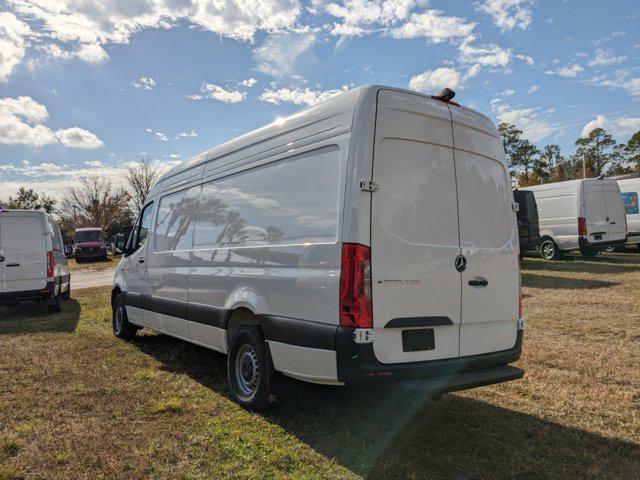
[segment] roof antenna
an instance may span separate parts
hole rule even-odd
[[[437,94],[432,96],[432,98],[448,102],[454,98],[455,97],[455,93],[452,89],[448,88],[444,88]]]

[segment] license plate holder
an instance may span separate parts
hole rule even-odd
[[[597,240],[602,240],[602,235],[600,234],[596,234],[598,235],[594,235],[594,239]]]
[[[418,329],[402,330],[402,344],[404,352],[413,352],[418,351],[433,350],[435,347],[434,331],[431,327],[427,329]]]

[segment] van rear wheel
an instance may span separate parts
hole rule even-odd
[[[590,247],[582,246],[581,245],[580,250],[580,251],[583,256],[587,258],[593,258],[598,255],[600,251]]]
[[[58,294],[57,296],[50,300],[50,302],[48,305],[48,309],[49,313],[60,313],[61,311],[61,294]]]
[[[560,251],[556,243],[552,239],[548,238],[541,241],[539,248],[540,257],[545,260],[558,260],[560,257]]]
[[[266,342],[263,334],[259,327],[254,326],[240,325],[233,335],[230,344],[227,365],[229,386],[234,400],[246,409],[253,411],[264,411],[274,404],[275,398],[271,391],[273,376],[273,371],[268,354]]]

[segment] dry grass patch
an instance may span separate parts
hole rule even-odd
[[[588,261],[578,258],[555,262],[526,258],[523,270],[526,315],[529,319],[521,365],[527,372],[523,380],[445,396],[439,401],[427,400],[419,382],[378,388],[334,388],[284,381],[281,407],[264,416],[248,413],[229,400],[226,391],[225,357],[165,336],[143,331],[133,342],[117,341],[111,334],[107,287],[76,292],[61,314],[51,316],[31,306],[0,310],[0,437],[20,444],[16,454],[0,456],[0,480],[7,478],[171,478],[437,478],[481,479],[604,478],[640,479],[640,255],[612,254]]]

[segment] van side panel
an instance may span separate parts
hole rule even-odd
[[[540,237],[549,237],[553,239],[561,250],[570,250],[578,248],[578,218],[580,214],[578,190],[580,186],[579,182],[567,182],[569,185],[555,186],[544,186],[527,189],[533,191],[537,205],[539,219]]]

